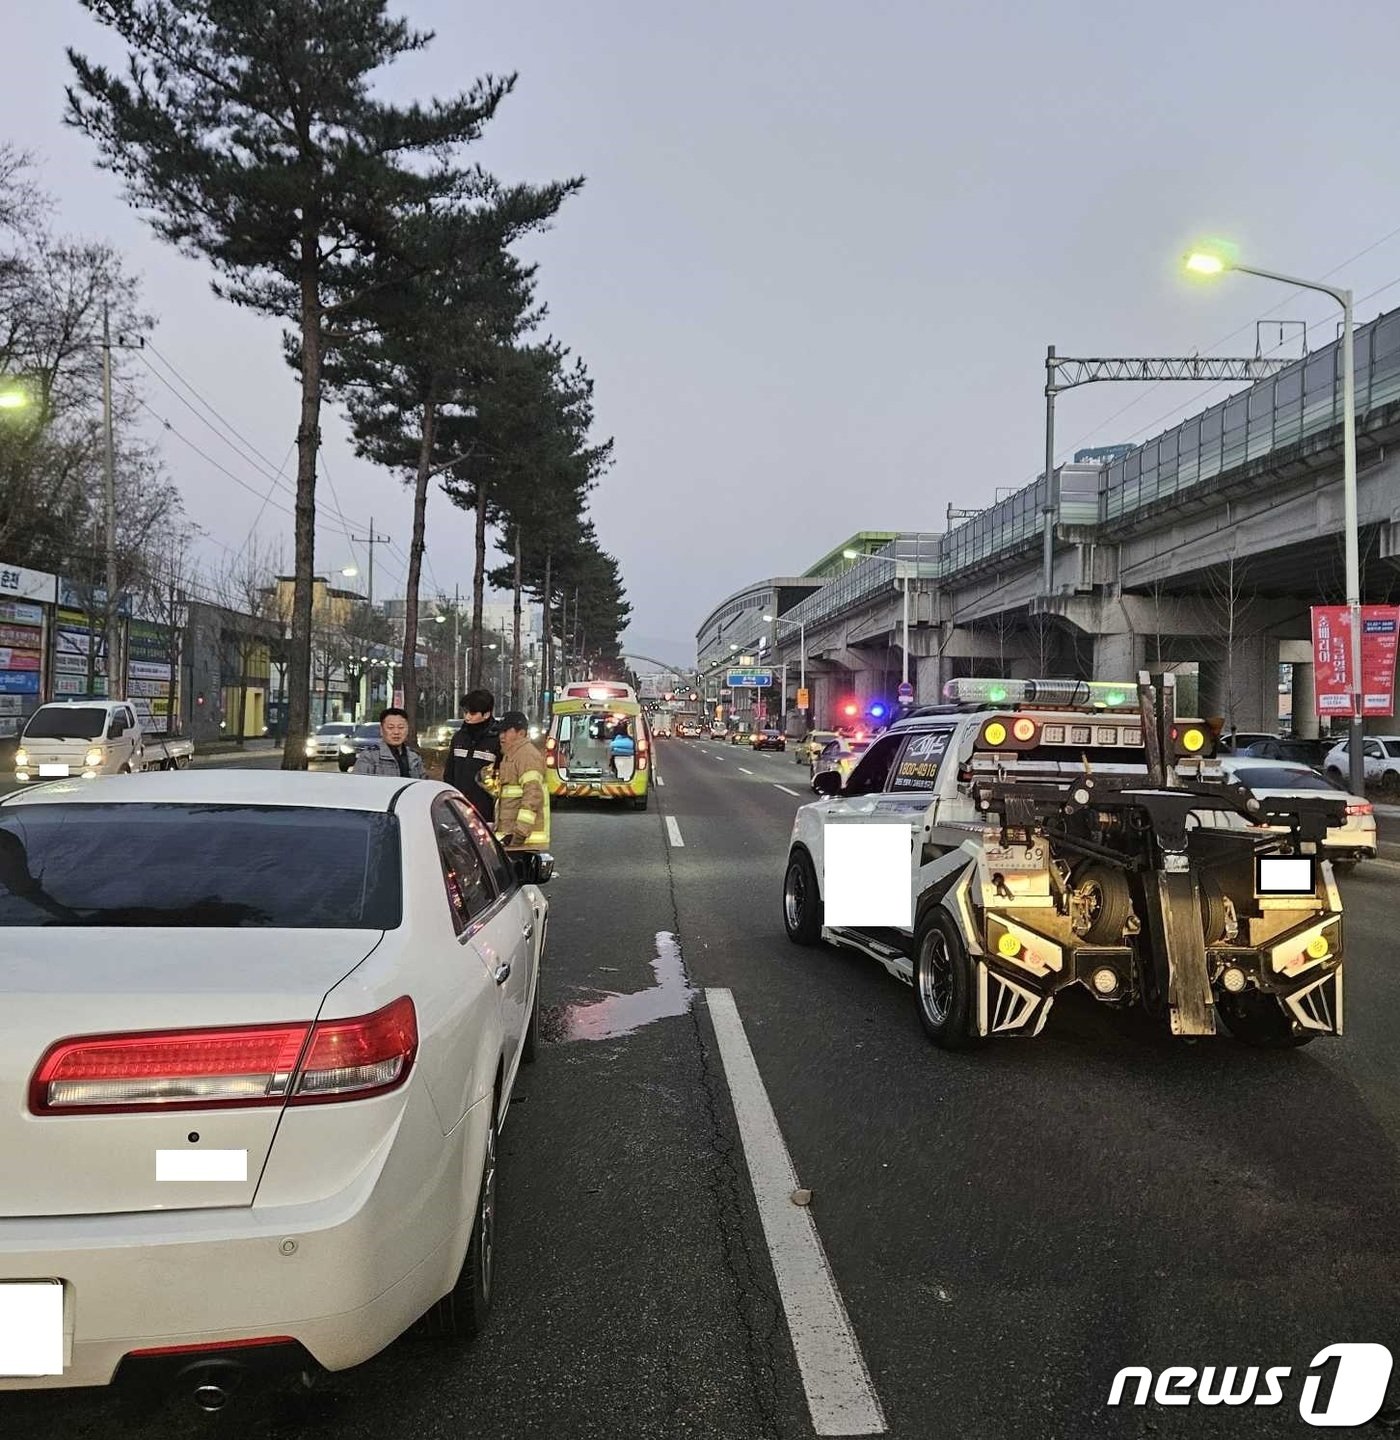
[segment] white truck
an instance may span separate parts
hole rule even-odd
[[[22,784],[48,780],[185,768],[193,763],[194,743],[187,739],[162,739],[145,735],[132,705],[125,701],[86,700],[47,703],[36,709],[26,722],[15,755],[16,780]]]
[[[1107,1006],[1140,1006],[1177,1036],[1206,1036],[1225,1028],[1243,1043],[1281,1050],[1343,1032],[1342,902],[1324,846],[1328,830],[1343,822],[1347,797],[1339,792],[1253,792],[1215,759],[1213,731],[1201,720],[1177,719],[1171,674],[1158,690],[1145,674],[1136,686],[1077,681],[955,680],[946,688],[950,704],[917,709],[874,741],[846,780],[833,770],[813,782],[822,799],[797,810],[782,891],[787,936],[799,946],[829,942],[868,955],[913,989],[919,1017],[932,1041],[947,1049],[967,1049],[991,1037],[1039,1035],[1057,993],[1076,985]],[[907,876],[882,903],[872,898],[887,870],[828,872],[827,858],[860,854],[860,836],[836,834],[843,827],[890,826],[896,834],[869,837]]]

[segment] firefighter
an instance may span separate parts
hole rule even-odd
[[[500,722],[501,763],[498,770],[499,792],[495,816],[495,832],[503,844],[514,849],[547,850],[550,842],[550,816],[549,797],[545,782],[545,762],[528,737],[528,719],[522,711],[510,711],[502,716]]]

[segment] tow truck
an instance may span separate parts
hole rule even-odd
[[[1223,1027],[1242,1043],[1265,1048],[1292,1048],[1343,1031],[1342,900],[1321,843],[1346,812],[1344,794],[1257,796],[1227,773],[1216,756],[1218,729],[1200,719],[1177,717],[1174,677],[1141,673],[1136,685],[1070,680],[953,680],[945,688],[945,704],[914,710],[879,738],[848,777],[819,776],[820,799],[796,812],[784,881],[783,912],[787,936],[799,946],[827,942],[867,954],[913,989],[920,1020],[932,1041],[947,1049],[970,1049],[994,1037],[1039,1035],[1059,991],[1077,984],[1103,1005],[1142,1008],[1179,1037],[1211,1036]],[[911,869],[907,914],[826,916],[825,837],[833,825],[904,825],[910,832]],[[1239,817],[1226,826],[1200,823],[1211,810]]]

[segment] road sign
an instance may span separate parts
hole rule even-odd
[[[902,682],[898,688],[897,696],[900,703],[907,703],[912,701],[915,696],[914,686],[909,682]]]
[[[731,688],[767,688],[773,685],[773,671],[753,667],[744,667],[728,671],[725,684]]]
[[[808,688],[802,687],[797,689],[795,702],[796,708],[803,710],[808,709],[810,697]]]

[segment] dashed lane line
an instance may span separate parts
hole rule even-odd
[[[798,1180],[730,989],[712,988],[705,991],[752,1184],[816,1435],[824,1437],[885,1434],[888,1427],[867,1367],[828,1262],[810,1207],[795,1203]]]
[[[799,792],[792,790],[785,786],[772,781],[774,787],[787,794],[796,798],[801,798]]]
[[[741,773],[752,776],[755,773],[745,767],[739,766],[738,768]]]
[[[684,842],[682,838],[677,820],[674,816],[666,815],[665,820],[669,843],[674,848],[684,848]]]

